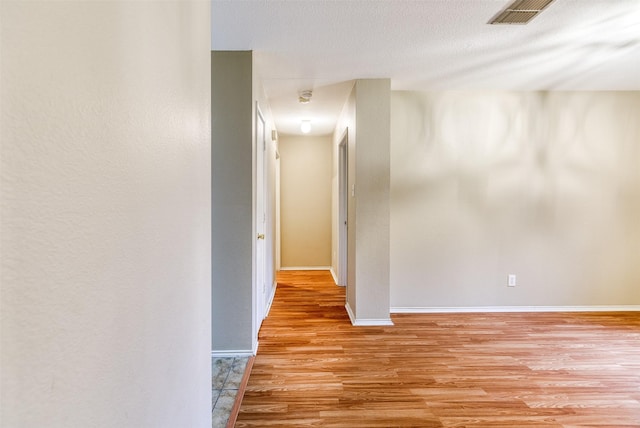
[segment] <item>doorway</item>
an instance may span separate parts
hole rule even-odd
[[[348,196],[349,192],[348,185],[348,127],[344,133],[340,141],[338,148],[338,153],[339,157],[338,162],[338,199],[338,270],[338,285],[343,286],[347,286],[348,252]]]

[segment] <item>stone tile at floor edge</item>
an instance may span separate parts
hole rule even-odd
[[[227,372],[229,371],[236,357],[217,357],[212,359],[212,374],[215,374],[220,371]]]
[[[212,411],[214,410],[216,403],[221,393],[221,390],[219,389],[213,389],[212,387]]]
[[[212,414],[212,428],[225,428],[227,424],[229,415],[222,412],[218,412],[214,411]]]
[[[234,404],[237,391],[235,390],[223,390],[220,395],[214,408],[212,414],[213,423],[213,427],[225,427]]]
[[[232,366],[234,358],[217,358],[212,360],[212,387],[215,389],[223,389],[226,380],[228,376]]]
[[[236,358],[234,361],[224,386],[224,389],[239,389],[246,367],[249,358]]]

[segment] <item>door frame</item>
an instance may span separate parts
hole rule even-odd
[[[348,276],[348,202],[349,189],[348,184],[349,180],[348,167],[349,162],[348,149],[348,128],[346,128],[340,140],[338,147],[338,188],[339,186],[338,196],[338,285],[343,286],[347,286]]]
[[[267,293],[266,279],[267,243],[266,211],[267,207],[266,154],[266,122],[257,101],[255,105],[255,173],[255,186],[254,239],[255,246],[254,271],[254,281],[252,289],[253,305],[253,336],[257,345],[258,332],[266,315]]]

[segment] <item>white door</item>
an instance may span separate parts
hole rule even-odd
[[[256,211],[255,215],[256,231],[256,265],[255,267],[256,277],[254,293],[255,303],[255,338],[266,314],[265,311],[267,301],[266,260],[266,204],[265,191],[266,187],[265,172],[265,161],[266,141],[265,120],[256,102]]]

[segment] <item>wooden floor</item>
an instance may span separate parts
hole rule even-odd
[[[352,327],[344,308],[344,288],[335,286],[328,272],[284,272],[279,275],[277,293],[271,311],[260,332],[260,344],[235,427],[297,426],[343,427],[640,427],[640,313],[563,313],[399,314],[391,316],[396,326],[382,327]]]

